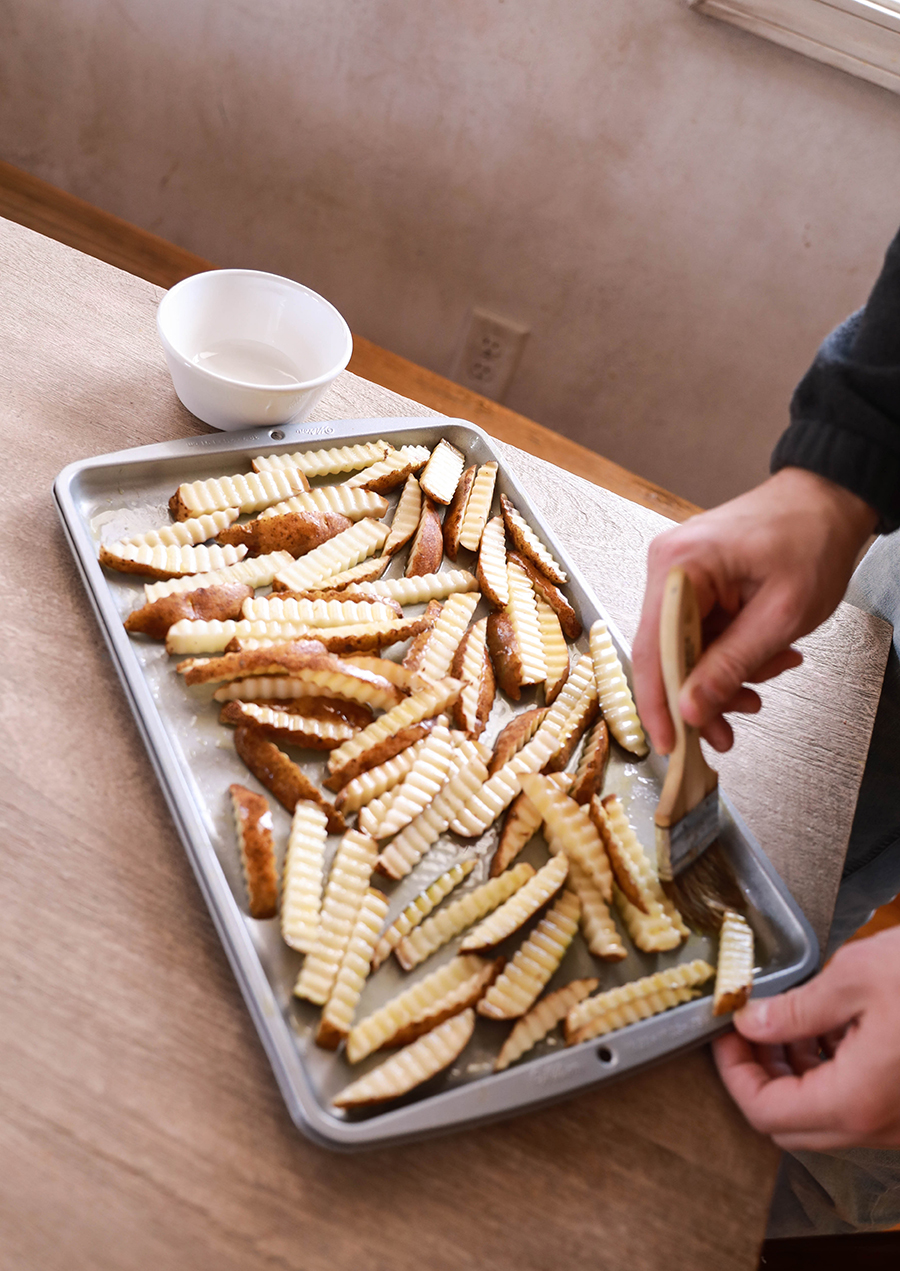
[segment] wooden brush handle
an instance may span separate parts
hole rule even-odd
[[[707,764],[701,750],[699,731],[683,720],[678,704],[679,691],[702,653],[702,634],[699,610],[693,585],[683,569],[676,566],[670,570],[666,580],[660,622],[660,661],[669,709],[676,732],[676,743],[669,759],[669,766],[655,817],[656,825],[666,829],[679,821],[705,798],[718,782],[717,774]]]

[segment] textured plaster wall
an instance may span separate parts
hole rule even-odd
[[[762,477],[794,384],[828,328],[863,300],[900,215],[900,98],[694,14],[679,0],[193,0],[6,0],[0,11],[0,157],[224,265],[246,265],[291,274],[323,292],[341,308],[355,331],[443,373],[447,371],[472,302],[528,324],[533,331],[507,400],[514,407],[703,504],[716,502]]]

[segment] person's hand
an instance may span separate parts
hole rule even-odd
[[[801,469],[787,467],[752,491],[661,534],[651,543],[642,615],[633,650],[634,685],[638,709],[658,753],[669,753],[675,741],[659,664],[659,617],[665,581],[671,566],[682,565],[694,584],[704,624],[704,653],[684,685],[679,700],[681,713],[718,751],[728,750],[734,738],[724,713],[732,711],[756,712],[761,700],[746,684],[762,682],[803,661],[791,643],[823,622],[841,600],[860,549],[876,526],[876,513],[859,498],[831,481]]]
[[[824,1151],[854,1146],[877,1148],[900,1147],[900,928],[844,946],[819,975],[805,985],[777,997],[753,1000],[733,1018],[737,1031],[714,1042],[715,1059],[725,1086],[755,1129],[771,1136],[782,1149]]]

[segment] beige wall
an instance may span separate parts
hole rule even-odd
[[[786,417],[788,396],[824,332],[863,299],[900,216],[900,98],[690,12],[682,0],[115,0],[7,0],[0,14],[0,156],[215,261],[285,272],[321,290],[341,308],[355,330],[438,371],[447,372],[469,307],[476,303],[530,325],[532,333],[507,403],[701,503],[714,503],[759,479]]]

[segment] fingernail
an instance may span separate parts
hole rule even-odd
[[[684,686],[679,697],[679,708],[684,719],[689,723],[698,726],[705,721],[705,713],[708,705],[706,697],[698,685]]]

